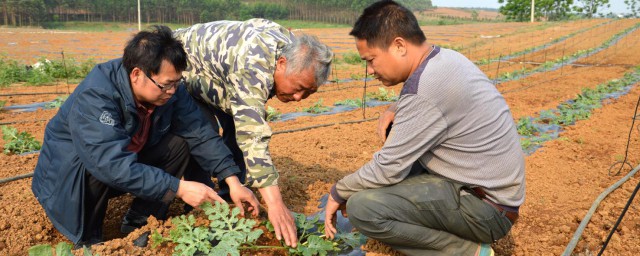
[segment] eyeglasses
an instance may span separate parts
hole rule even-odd
[[[177,87],[185,82],[185,78],[183,77],[182,77],[178,80],[170,84],[163,85],[158,83],[148,75],[147,74],[143,72],[147,78],[151,80],[162,92],[165,92],[174,88]]]

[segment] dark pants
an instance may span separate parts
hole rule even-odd
[[[213,126],[215,131],[218,133],[221,128],[223,132],[221,136],[225,144],[230,150],[233,156],[233,160],[240,169],[241,173],[237,175],[241,183],[245,184],[247,170],[244,159],[244,154],[239,147],[237,143],[235,125],[234,120],[232,116],[216,108],[209,106],[202,102],[195,100],[200,109]],[[195,170],[191,171],[185,175],[185,180],[196,181],[206,184],[215,189],[211,176],[200,168],[200,170]],[[225,181],[218,181],[219,189],[217,193],[227,201],[229,197],[229,188]]]
[[[87,180],[84,197],[85,203],[84,228],[82,237],[79,243],[91,244],[102,241],[102,227],[108,204],[109,199],[126,193],[108,186],[94,178],[89,172],[86,172]],[[190,160],[190,153],[187,143],[180,137],[172,134],[168,134],[158,144],[152,147],[145,148],[138,153],[138,162],[157,167],[178,178],[182,177],[187,169],[190,169],[189,163],[195,162]],[[152,215],[159,219],[166,219],[169,205],[158,201],[150,201],[135,197],[129,209],[147,217]],[[201,169],[195,163],[197,169]]]
[[[380,188],[361,191],[350,197],[347,203],[347,210],[350,222],[361,232],[368,237],[378,240],[390,245],[394,249],[408,255],[473,255],[478,249],[480,243],[491,243],[507,234],[512,225],[508,218],[499,212],[495,208],[472,194],[465,192],[465,186],[428,173],[422,173],[409,177],[396,185]]]

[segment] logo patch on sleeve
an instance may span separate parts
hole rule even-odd
[[[115,121],[112,116],[108,111],[103,111],[99,119],[99,121],[103,124],[109,125],[114,127]]]

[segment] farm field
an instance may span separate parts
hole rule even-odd
[[[540,67],[540,63],[570,56],[577,52],[598,48],[597,52],[579,55],[570,61],[559,63],[557,68],[540,69],[511,79],[496,81],[496,86],[506,99],[515,120],[539,117],[545,110],[556,109],[561,104],[577,98],[583,92],[609,82],[619,80],[629,73],[636,77],[626,94],[605,100],[601,107],[593,109],[588,118],[563,127],[557,137],[543,143],[540,148],[526,157],[526,201],[520,209],[520,218],[509,235],[492,245],[498,255],[561,255],[596,198],[640,163],[640,141],[637,127],[631,127],[640,93],[640,36],[640,19],[609,20],[595,19],[553,23],[493,23],[422,27],[430,43],[457,50],[477,63],[480,69],[493,79],[504,73],[525,68],[530,71]],[[377,115],[387,107],[378,106],[326,115],[301,116],[292,120],[270,122],[274,134],[270,146],[272,157],[280,173],[280,185],[285,201],[293,211],[310,215],[317,212],[319,199],[328,192],[334,182],[365,164],[382,145],[375,132]],[[92,59],[97,62],[119,57],[124,44],[134,31],[85,32],[32,29],[0,28],[0,56],[27,64],[34,63],[43,57],[59,60],[63,51],[67,61]],[[53,226],[31,192],[31,177],[0,184],[0,255],[25,255],[31,246],[39,244],[55,244],[67,240]],[[266,104],[283,114],[299,112],[320,102],[326,107],[333,107],[336,102],[362,98],[365,78],[364,63],[344,58],[357,52],[348,28],[330,29],[291,29],[295,33],[302,32],[315,35],[333,48],[337,59],[330,79],[335,82],[326,84],[304,101],[286,104],[272,99]],[[640,178],[636,174],[600,203],[575,248],[572,255],[594,255],[599,251]],[[155,221],[124,238],[119,232],[122,217],[131,201],[130,195],[111,199],[105,221],[105,243],[91,249],[101,255],[160,255],[169,253],[170,248],[155,249],[134,247],[132,241],[145,230],[167,229],[168,224]],[[0,89],[0,99],[8,106],[50,101],[73,90],[77,83],[60,81],[53,85],[37,86],[14,84]],[[640,249],[640,208],[636,197],[603,255],[635,255]],[[56,113],[57,109],[40,109],[33,112],[0,111],[0,124],[9,125],[33,135],[38,141],[42,141],[46,124]],[[0,179],[33,172],[38,153],[25,155],[0,155]],[[363,247],[369,255],[400,255],[383,244],[370,240]],[[624,158],[629,141],[628,165],[616,176],[617,164],[611,173],[609,167]],[[367,80],[366,93],[379,92],[380,82]],[[485,61],[518,53],[510,62]],[[402,85],[384,88],[398,95]],[[172,215],[179,214],[180,203],[178,199],[172,210]],[[286,255],[279,251],[269,251],[262,255]]]

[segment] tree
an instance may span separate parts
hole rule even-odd
[[[623,2],[627,5],[627,9],[632,13],[633,17],[640,17],[640,0],[626,0]]]
[[[583,13],[586,17],[591,18],[597,13],[598,8],[603,7],[610,7],[609,0],[577,0],[575,6],[573,7],[574,11],[578,12],[579,13]]]
[[[568,16],[573,0],[536,0],[535,3],[534,17],[537,21],[543,18],[547,20],[555,20],[562,19]],[[499,12],[505,16],[507,20],[514,21],[519,21],[521,22],[529,20],[531,16],[531,0],[498,0],[498,3],[507,3],[499,8]]]

